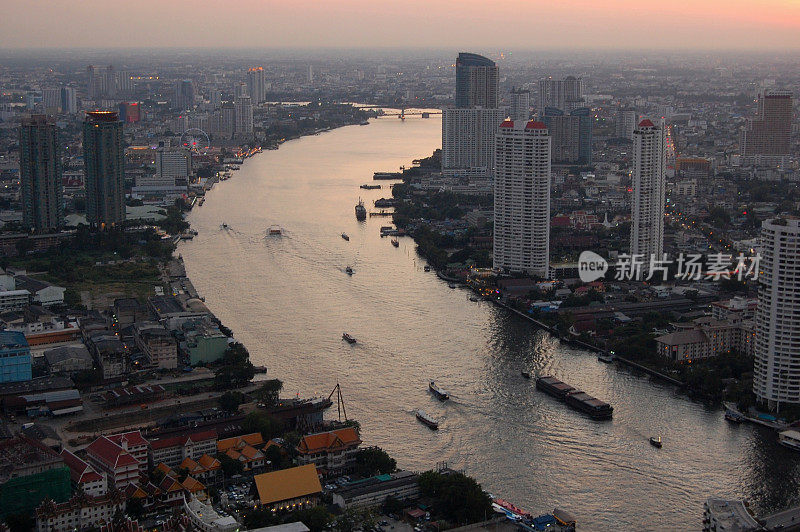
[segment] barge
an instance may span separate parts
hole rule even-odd
[[[564,401],[567,395],[578,390],[557,379],[552,376],[544,376],[536,378],[536,388],[562,401]]]

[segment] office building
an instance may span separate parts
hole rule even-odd
[[[245,137],[253,134],[253,106],[251,97],[247,96],[242,96],[237,99],[235,105],[235,135],[239,137]]]
[[[466,108],[481,107],[495,110],[498,106],[498,68],[494,62],[485,57],[476,54],[463,52],[458,55],[456,62],[456,83],[455,106],[459,108]]]
[[[631,220],[630,255],[641,255],[644,263],[643,271],[647,270],[651,256],[658,260],[662,260],[664,234],[665,178],[666,155],[665,138],[665,127],[663,118],[658,126],[648,119],[643,119],[634,131],[633,146],[632,195],[631,199],[632,211]]]
[[[191,157],[189,151],[185,148],[181,147],[177,148],[167,148],[163,146],[159,146],[155,152],[155,159],[156,177],[162,179],[187,178],[191,173]]]
[[[20,193],[23,212],[23,224],[26,229],[41,233],[60,230],[64,224],[61,152],[57,129],[54,121],[43,115],[35,115],[23,120],[19,130],[20,180]]]
[[[188,110],[194,108],[194,88],[191,80],[180,80],[175,82],[175,90],[173,104],[173,108],[180,110]]]
[[[265,101],[266,97],[266,88],[265,73],[263,67],[257,67],[255,68],[250,68],[247,73],[247,85],[248,93],[251,98],[253,103],[257,105]]]
[[[575,109],[568,113],[556,108],[548,107],[540,117],[547,127],[551,137],[552,147],[552,162],[559,164],[591,164],[592,158],[592,122],[590,109],[584,107]]]
[[[510,91],[510,100],[509,117],[515,122],[527,122],[530,117],[530,92],[526,90],[518,89]]]
[[[791,91],[776,91],[772,90],[763,92],[759,95],[757,112],[754,118],[749,119],[741,134],[740,145],[742,158],[749,164],[770,164],[778,162],[791,153],[791,132],[793,112],[793,100]]]
[[[496,141],[496,161],[494,207],[494,267],[503,271],[520,272],[545,278],[549,272],[549,251],[551,148],[551,140],[544,123],[535,121],[516,123],[507,119],[499,126]]]
[[[237,99],[241,97],[249,96],[248,92],[248,88],[246,84],[242,82],[240,82],[234,85],[234,99]]]
[[[141,119],[141,107],[138,102],[122,102],[118,105],[119,113],[119,118],[121,122],[128,123],[138,123]]]
[[[486,178],[493,176],[494,166],[494,143],[498,125],[503,121],[502,110],[496,109],[472,108],[451,108],[443,110],[442,131],[442,171],[445,176],[456,176]]]
[[[631,140],[633,139],[633,133],[638,122],[638,116],[635,110],[625,109],[621,109],[617,112],[616,123],[616,137]]]
[[[130,72],[126,71],[118,71],[116,77],[117,88],[117,92],[124,95],[131,95],[134,91],[134,84],[133,77]]]
[[[761,253],[758,298],[758,305],[756,313],[756,337],[753,388],[757,400],[772,410],[779,410],[782,404],[800,404],[800,260],[800,218],[776,218],[763,221],[761,233]]]
[[[42,90],[42,103],[46,113],[53,114],[60,112],[61,108],[61,88],[46,88]]]
[[[585,105],[582,95],[583,89],[583,82],[581,78],[577,78],[573,76],[568,76],[561,80],[557,80],[550,78],[543,79],[539,81],[539,104],[538,111],[541,115],[545,109],[549,107],[561,110],[568,114],[571,111],[579,107],[584,107]]]
[[[217,89],[212,89],[210,93],[210,102],[213,109],[219,109],[222,104],[222,92]]]
[[[119,224],[125,220],[124,165],[123,134],[123,123],[118,120],[118,113],[110,111],[92,111],[87,113],[83,131],[83,144],[86,191],[86,217],[90,225],[101,227]]]
[[[30,348],[23,332],[15,331],[0,331],[0,383],[28,381],[32,378],[31,355]]]
[[[63,87],[61,90],[61,109],[63,113],[69,114],[73,114],[77,113],[77,105],[76,90],[71,87]]]

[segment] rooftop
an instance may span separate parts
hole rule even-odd
[[[315,464],[309,464],[302,466],[256,475],[254,479],[261,504],[270,504],[291,499],[319,494],[322,490]]]

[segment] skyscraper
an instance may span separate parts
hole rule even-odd
[[[591,118],[591,110],[587,108],[577,108],[568,113],[556,108],[548,107],[539,116],[547,127],[551,138],[551,148],[552,162],[562,164],[591,164],[592,158],[592,140],[593,126]]]
[[[63,113],[71,114],[75,114],[77,111],[77,107],[76,90],[71,87],[63,87],[61,90],[61,108]]]
[[[547,107],[559,109],[567,113],[579,107],[583,107],[583,82],[581,78],[577,78],[573,76],[568,76],[561,80],[555,80],[551,78],[546,78],[539,81],[539,106],[538,111],[541,115]]]
[[[800,218],[776,218],[763,221],[761,235],[761,252],[758,298],[758,305],[756,313],[755,356],[753,382],[753,390],[757,400],[772,410],[779,410],[781,404],[790,403],[795,404],[800,403],[800,297],[800,269],[797,260],[800,255]]]
[[[87,113],[83,128],[83,145],[86,188],[86,217],[90,225],[101,227],[116,225],[125,220],[123,124],[119,121],[117,112],[107,111],[92,111]]]
[[[221,91],[215,88],[211,90],[210,95],[210,102],[213,109],[220,109],[222,102],[222,95]]]
[[[26,228],[41,233],[60,230],[64,224],[61,153],[55,121],[43,115],[34,115],[30,118],[23,120],[19,133],[20,175],[21,197],[23,212],[23,223]]]
[[[741,134],[741,155],[750,163],[771,163],[791,153],[791,145],[790,141],[793,112],[792,93],[788,91],[766,91],[759,95],[757,114],[754,118],[749,119]]]
[[[248,96],[242,96],[237,99],[235,105],[235,135],[239,136],[239,137],[251,135],[253,134],[253,107],[251,98]]]
[[[254,68],[250,68],[247,73],[247,81],[248,93],[254,104],[258,104],[264,102],[266,97],[266,86],[265,73],[263,67],[258,67]]]
[[[244,83],[240,82],[234,85],[234,98],[237,99],[243,96],[248,96],[248,86]]]
[[[180,80],[175,83],[175,90],[173,108],[180,110],[188,110],[194,108],[194,89],[192,81],[187,79],[188,80]]]
[[[616,118],[616,137],[631,140],[633,139],[633,133],[637,124],[637,114],[635,110],[627,109],[619,109]]]
[[[520,272],[547,278],[549,271],[550,181],[551,172],[550,151],[550,138],[545,125],[538,121],[516,122],[506,120],[500,124],[496,137],[496,166],[494,196],[494,267],[505,271]]]
[[[510,108],[509,117],[516,122],[527,122],[530,117],[530,92],[526,90],[518,89],[510,91]]]
[[[60,112],[61,108],[61,88],[46,88],[42,90],[42,101],[45,112],[51,114]]]
[[[456,83],[455,106],[459,108],[465,108],[480,107],[494,109],[498,107],[498,68],[494,62],[485,57],[476,54],[463,52],[458,55],[456,63]]]
[[[442,171],[445,176],[457,176],[487,178],[493,176],[494,164],[494,145],[497,128],[502,120],[502,110],[498,109],[470,108],[448,108],[443,110],[442,131]]]
[[[630,241],[630,255],[641,255],[646,269],[652,255],[658,260],[662,260],[664,231],[665,179],[666,154],[665,143],[665,126],[663,118],[658,126],[648,119],[644,119],[638,124],[633,136],[632,202],[632,221]]]

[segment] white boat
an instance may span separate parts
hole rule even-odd
[[[800,450],[800,432],[793,430],[786,430],[779,433],[779,443],[789,448],[796,450]]]
[[[435,419],[422,410],[416,410],[415,414],[418,420],[433,430],[438,430],[440,424]]]

